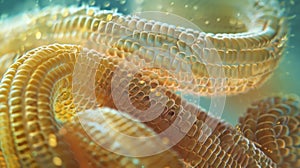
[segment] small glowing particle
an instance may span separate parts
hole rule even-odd
[[[111,14],[108,14],[106,19],[108,20],[106,21],[111,21],[113,17]]]
[[[123,5],[126,3],[126,0],[120,0],[120,4]]]
[[[65,17],[69,15],[69,11],[66,9],[64,9],[62,13],[62,16]]]
[[[187,4],[183,7],[188,8],[189,6]]]
[[[194,11],[195,10],[198,10],[198,6],[194,5],[196,6],[193,6]]]
[[[205,21],[205,24],[208,25],[210,23],[207,19],[207,21]]]
[[[52,161],[53,161],[54,165],[59,166],[63,165],[62,164],[62,160],[58,157],[56,157],[58,156],[54,157]]]
[[[144,83],[145,85],[145,81],[142,80],[138,82],[143,85]]]
[[[93,9],[89,9],[87,13],[88,13],[89,16],[92,16],[94,14],[94,10]]]
[[[37,32],[35,35],[35,36],[37,40],[41,39],[42,34],[40,33],[42,32]]]
[[[161,96],[161,93],[160,92],[156,92],[155,94],[157,97]]]
[[[172,6],[176,3],[173,2],[171,2],[170,5]]]
[[[110,6],[110,2],[108,1],[107,0],[104,4],[104,7],[109,7]]]
[[[139,159],[135,159],[137,158],[133,159],[133,163],[136,165],[140,164],[139,163]]]
[[[53,134],[51,134],[50,133],[49,138],[48,144],[52,147],[56,147],[57,145],[57,139],[55,135]]]
[[[97,3],[96,2],[95,0],[91,0],[89,4],[92,6],[93,6]]]
[[[220,22],[221,20],[221,18],[217,18],[217,22]]]

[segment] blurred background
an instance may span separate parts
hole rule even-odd
[[[222,118],[227,121],[235,125],[238,120],[238,117],[243,114],[253,101],[269,96],[280,95],[284,95],[288,94],[296,97],[300,96],[300,9],[300,0],[291,1],[293,0],[283,0],[279,2],[286,4],[284,5],[288,14],[290,29],[289,39],[285,54],[279,66],[271,78],[261,87],[244,94],[233,96],[227,96],[225,107]],[[28,11],[35,10],[46,7],[50,5],[63,5],[67,6],[72,5],[77,6],[86,5],[99,7],[102,9],[115,10],[121,13],[128,14],[132,13],[134,11],[143,11],[143,6],[146,1],[151,2],[148,0],[0,0],[0,23],[5,24],[5,20],[12,16],[24,13]],[[196,10],[199,0],[175,0],[168,4],[170,8],[178,2],[182,5],[182,8],[190,8]],[[156,8],[162,10],[169,9],[162,5],[164,1],[154,0],[157,2],[152,4]],[[202,3],[208,0],[201,0]],[[196,17],[196,13],[192,17]]]

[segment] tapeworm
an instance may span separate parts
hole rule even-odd
[[[236,130],[223,122],[208,116],[206,112],[186,102],[166,87],[164,91],[168,98],[164,111],[155,120],[143,123],[135,122],[110,109],[99,109],[108,115],[106,120],[111,121],[114,127],[133,135],[130,131],[134,127],[140,128],[142,133],[136,132],[136,136],[155,134],[145,126],[147,126],[158,133],[169,127],[177,116],[181,118],[178,125],[189,124],[193,126],[181,141],[168,151],[170,154],[161,155],[138,159],[130,158],[123,158],[98,147],[89,137],[77,120],[72,121],[75,111],[71,88],[73,67],[82,49],[78,46],[53,44],[49,46],[41,47],[31,51],[16,61],[9,69],[2,80],[1,89],[1,118],[2,122],[1,139],[3,157],[8,167],[52,165],[61,166],[74,166],[78,163],[82,166],[101,166],[117,164],[122,167],[121,160],[127,160],[123,166],[138,165],[150,165],[154,167],[165,164],[172,167],[180,166],[180,159],[187,165],[201,167],[211,166],[216,167],[280,167],[287,164],[291,167],[299,167],[299,153],[298,149],[299,139],[299,114],[297,102],[292,99],[286,99],[274,98],[274,101],[264,100],[259,103],[257,116],[250,113],[241,124],[241,129]],[[99,53],[91,52],[98,58],[101,63],[97,69],[96,84],[98,90],[107,90],[101,93],[97,100],[104,107],[114,107],[109,90],[112,74],[121,58],[103,56]],[[147,98],[151,92],[165,83],[148,73],[139,72],[129,84],[130,88],[130,97],[135,107],[142,109],[148,106],[150,100]],[[92,135],[105,142],[109,142],[116,139],[116,135],[108,136],[96,128],[94,123],[103,124],[104,120],[97,120],[87,116],[87,120],[90,125],[88,129]],[[198,140],[206,136],[205,132],[211,128],[209,123],[218,123],[210,136],[203,142]],[[197,120],[192,123],[187,122],[192,114],[196,114]],[[262,133],[262,135],[256,133],[257,139],[249,134],[249,130]],[[249,122],[254,120],[263,123],[257,125],[258,129]],[[153,162],[162,156],[166,162]],[[270,126],[275,125],[274,130],[270,128],[268,121],[273,121]],[[185,111],[180,117],[179,110]],[[64,126],[59,130],[60,121]],[[266,136],[268,141],[260,141]],[[109,159],[102,161],[101,156]],[[184,132],[178,126],[178,132]],[[124,143],[124,148],[131,145]],[[264,135],[263,130],[270,133]],[[202,122],[208,119],[212,122]],[[286,158],[277,158],[282,155]],[[239,130],[245,130],[241,134]],[[138,82],[143,79],[144,83]],[[125,88],[122,92],[126,92]]]
[[[1,144],[0,157],[0,166],[5,167],[71,167],[180,167],[186,166],[201,167],[300,167],[299,138],[299,108],[298,101],[291,98],[271,98],[257,102],[240,121],[236,129],[225,123],[207,115],[205,111],[196,107],[175,94],[176,89],[185,90],[208,95],[216,93],[234,94],[244,92],[263,83],[275,68],[282,54],[286,38],[285,19],[276,7],[266,9],[253,2],[254,9],[261,12],[256,19],[255,26],[244,33],[228,34],[212,34],[195,31],[131,16],[125,16],[107,11],[101,11],[91,8],[51,8],[40,12],[38,16],[29,17],[29,25],[17,25],[7,33],[1,32],[0,41],[3,47],[0,52],[4,65],[11,66],[2,68],[4,73],[0,87],[0,118],[1,122],[0,139]],[[161,48],[167,45],[175,60],[183,61],[190,66],[195,79],[191,85],[180,83],[176,77],[162,74],[153,69],[141,69],[128,83],[129,91],[124,89],[119,92],[129,94],[132,105],[141,110],[147,109],[151,103],[160,104],[149,100],[150,94],[163,92],[167,99],[162,113],[155,120],[142,123],[132,120],[132,116],[121,114],[112,100],[111,85],[113,74],[123,60],[137,53],[146,62],[154,62],[156,58],[145,45]],[[114,147],[113,140],[123,150],[131,150],[132,144],[126,144],[114,134],[109,134],[110,130],[100,130],[96,125],[101,126],[105,122],[115,129],[132,136],[150,136],[162,132],[174,122],[176,118],[180,118],[178,125],[191,125],[191,128],[181,141],[170,149],[160,154],[139,158],[121,156],[104,149],[94,141],[107,143]],[[95,83],[98,102],[90,102],[79,95],[74,95],[72,91],[72,76],[76,61],[81,54],[88,54],[98,59],[99,64],[96,68]],[[215,87],[212,83],[214,76],[209,76],[209,68],[223,69],[227,80],[224,85]],[[104,120],[98,120],[85,113],[78,113],[74,100],[78,100],[83,110],[90,109],[97,110],[104,114]],[[196,54],[200,53],[210,56],[220,55],[224,65],[208,64]],[[134,146],[137,150],[158,145],[162,140],[158,139],[139,146]],[[86,120],[88,127],[84,129],[76,116],[77,114]],[[191,115],[197,115],[196,122],[189,121]],[[217,123],[217,127],[211,130],[210,123]],[[91,44],[89,49],[82,49],[84,44]],[[184,127],[175,127],[180,133]],[[208,40],[212,43],[214,48],[209,47]],[[206,138],[206,131],[212,133]],[[67,44],[50,44],[57,42]],[[122,112],[131,114],[130,110]],[[125,74],[127,69],[121,69]],[[94,139],[87,135],[93,135]]]
[[[126,16],[108,11],[101,11],[91,8],[50,8],[40,12],[38,16],[32,17],[28,16],[30,19],[27,25],[21,25],[11,30],[12,33],[3,34],[8,37],[2,39],[3,50],[0,51],[0,55],[4,55],[3,60],[8,61],[7,66],[11,63],[14,55],[21,55],[30,49],[46,44],[50,44],[55,42],[62,43],[68,43],[84,45],[88,42],[95,43],[98,51],[102,51],[106,50],[102,46],[116,48],[119,50],[124,50],[128,53],[136,52],[144,56],[142,59],[149,60],[154,62],[156,58],[151,53],[147,47],[163,48],[167,46],[166,52],[171,53],[172,59],[179,59],[189,65],[195,80],[191,85],[193,90],[202,94],[207,95],[219,93],[232,94],[242,93],[248,91],[249,89],[259,87],[272,73],[276,67],[282,55],[286,40],[287,31],[286,20],[279,6],[271,7],[267,5],[274,5],[276,1],[273,3],[269,2],[266,6],[260,6],[260,3],[252,2],[253,8],[252,25],[247,27],[248,31],[240,33],[219,33],[215,34],[200,32],[175,26],[131,16]],[[213,76],[209,73],[218,70],[223,70],[226,81],[219,86],[214,84],[216,79],[221,76]],[[213,62],[204,60],[219,56],[223,64],[214,64]],[[2,73],[8,68],[2,67]],[[147,57],[143,55],[147,53]]]

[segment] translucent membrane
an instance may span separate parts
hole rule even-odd
[[[95,83],[97,93],[99,93],[98,102],[91,102],[85,97],[76,94],[71,97],[63,94],[72,92],[72,85],[71,80],[73,71],[73,67],[82,51],[81,47],[74,45],[65,45],[53,44],[30,51],[14,63],[9,69],[5,75],[0,86],[1,116],[1,161],[5,160],[6,164],[11,167],[24,167],[45,165],[62,166],[90,165],[97,166],[120,164],[124,166],[145,164],[156,166],[163,165],[178,167],[181,163],[189,166],[206,167],[211,166],[220,168],[228,165],[232,167],[278,167],[285,165],[299,166],[298,142],[299,124],[299,107],[298,102],[292,99],[273,98],[260,101],[255,104],[256,114],[250,109],[246,116],[241,119],[241,124],[235,129],[229,125],[210,116],[204,111],[183,100],[169,89],[170,87],[150,72],[138,74],[127,84],[131,87],[129,95],[135,107],[142,109],[146,107],[149,102],[145,99],[153,89],[160,85],[167,98],[167,103],[162,114],[154,120],[142,123],[133,120],[130,116],[114,110],[114,105],[110,95],[111,74],[122,59],[113,55],[109,56],[97,57],[101,63],[96,69]],[[150,136],[163,131],[172,125],[176,121],[179,126],[174,128],[181,132],[187,132],[182,140],[163,154],[140,158],[130,158],[112,153],[97,145],[95,140],[99,140],[119,150],[130,150],[130,141],[122,142],[115,130],[132,136]],[[63,119],[56,114],[61,112],[58,107],[60,103],[69,101],[71,104],[64,106],[72,109],[75,105],[74,100],[82,105],[83,112],[77,115],[83,117],[88,129],[83,130],[82,126],[72,113],[64,114],[70,119]],[[158,139],[142,145],[158,146],[154,143],[168,144],[170,139]],[[211,131],[210,125],[217,123],[217,127]],[[95,112],[101,113],[104,119],[98,118]],[[196,121],[188,119],[196,113]],[[192,125],[191,129],[185,131],[186,125]],[[268,127],[270,122],[277,124],[273,127]],[[250,125],[257,120],[257,125]],[[146,82],[140,84],[141,78]],[[112,144],[112,140],[117,140],[115,144]],[[289,146],[287,152],[285,146]],[[108,108],[98,108],[103,106]],[[160,158],[161,162],[156,161]],[[184,113],[180,113],[183,109]]]
[[[97,146],[96,142],[93,144],[85,139],[90,137],[85,132],[78,120],[74,121],[74,113],[72,113],[73,101],[73,97],[67,94],[73,93],[71,89],[72,85],[71,79],[73,71],[73,67],[80,52],[80,47],[69,45],[51,45],[44,47],[38,48],[28,53],[14,63],[1,84],[1,117],[2,125],[0,141],[2,145],[1,148],[2,155],[8,167],[40,167],[46,164],[51,167],[57,166],[74,167],[81,165],[97,167],[119,165],[122,167],[144,165],[152,166],[161,165],[178,167],[182,164],[176,157],[178,156],[170,150],[156,156],[152,156],[141,158],[131,158],[115,154],[98,145],[98,150],[90,152],[92,145]],[[141,123],[130,120],[129,116],[127,117],[118,112],[110,110],[103,110],[106,122],[110,120],[112,126],[121,131],[133,136],[148,135],[152,135],[155,133]],[[93,136],[104,143],[113,142],[117,136],[105,134],[111,131],[104,126],[105,122],[96,117],[91,113],[83,113],[82,116],[89,126],[89,131],[93,131],[92,127],[98,125],[103,127],[102,133],[94,129]],[[132,150],[128,146],[120,138],[120,142],[115,142],[113,145],[121,150]],[[156,147],[160,141],[148,141],[149,147]],[[105,157],[109,160],[98,163],[100,157]],[[158,161],[161,157],[165,157],[166,161]],[[83,153],[80,159],[77,152]],[[86,105],[86,107],[92,108],[94,106]],[[64,113],[64,108],[67,108],[67,113]],[[60,107],[62,102],[64,104],[63,108]],[[108,57],[103,60],[109,61]],[[84,144],[90,144],[85,147]],[[76,147],[79,143],[80,147]],[[91,164],[84,164],[91,162]]]
[[[78,156],[75,156],[81,167],[139,167],[143,166],[148,167],[183,167],[183,163],[179,159],[175,152],[169,151],[162,152],[162,153],[146,157],[126,157],[109,151],[96,143],[100,142],[109,146],[119,152],[126,151],[129,153],[134,153],[143,150],[151,150],[162,145],[161,140],[157,139],[153,141],[149,141],[139,144],[135,144],[127,141],[117,134],[114,134],[114,129],[119,131],[127,135],[133,136],[135,137],[155,135],[155,133],[144,125],[138,122],[133,122],[130,117],[112,109],[108,108],[100,108],[102,109],[89,110],[79,114],[82,119],[80,122],[78,118],[71,122],[64,125],[64,127],[60,130],[65,138],[71,145],[71,150]],[[81,126],[82,122],[85,122],[85,129]],[[99,116],[101,112],[103,118]],[[87,135],[93,135],[93,137]]]

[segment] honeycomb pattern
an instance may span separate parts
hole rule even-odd
[[[0,52],[0,58],[5,56],[18,57],[28,50],[43,45],[55,43],[78,44],[95,49],[100,52],[117,52],[119,57],[124,57],[127,59],[133,59],[132,54],[136,55],[147,64],[155,65],[155,67],[177,68],[184,72],[191,74],[194,82],[189,85],[182,85],[183,89],[188,88],[203,95],[222,94],[236,94],[246,92],[251,89],[261,86],[270,76],[278,64],[283,53],[287,39],[287,34],[288,30],[284,13],[274,0],[263,3],[258,1],[248,1],[246,9],[251,14],[242,13],[244,17],[249,16],[246,20],[251,20],[252,25],[247,25],[244,31],[231,31],[227,33],[224,32],[212,33],[208,29],[206,33],[173,25],[145,19],[134,16],[127,16],[109,11],[103,11],[88,7],[74,8],[48,7],[37,14],[33,13],[27,24],[16,24],[10,27],[11,29],[0,42],[3,48]],[[7,62],[1,69],[0,75],[4,73],[8,67],[13,61],[13,59],[3,58]],[[215,82],[223,76],[226,80],[222,82]],[[227,22],[221,22],[219,27],[225,27]],[[191,75],[183,75],[178,77],[181,79]],[[227,9],[231,7],[229,2]],[[24,27],[21,30],[20,25]],[[215,14],[210,17],[214,18]],[[207,17],[211,16],[207,13]]]
[[[299,167],[299,109],[298,100],[278,97],[257,101],[240,120],[240,124],[235,128],[226,123],[208,115],[206,111],[189,103],[175,92],[181,91],[204,95],[227,94],[239,94],[260,86],[273,72],[282,56],[287,34],[286,18],[275,0],[265,1],[248,0],[244,7],[251,15],[242,14],[243,21],[229,13],[216,24],[224,28],[223,32],[206,23],[211,23],[217,14],[207,14],[202,22],[206,25],[206,33],[156,21],[86,7],[76,8],[50,7],[17,19],[8,26],[3,24],[0,34],[0,74],[2,79],[0,86],[0,167],[88,167],[195,167],[199,168],[210,167],[222,168],[227,167],[261,167],[265,168],[282,167]],[[130,157],[116,154],[99,146],[96,142],[120,144],[116,148],[129,152],[172,142],[172,139],[164,138],[138,145],[122,141],[118,134],[111,133],[113,129],[132,136],[148,136],[161,134],[170,127],[184,137],[170,149],[159,154],[143,157]],[[83,74],[88,69],[94,70],[95,74],[94,88],[86,87],[93,74]],[[102,113],[105,119],[100,119],[86,112],[92,110]],[[225,80],[221,85],[215,82],[220,79],[219,74],[223,69]],[[212,61],[219,55],[223,65]],[[109,124],[112,128],[98,129],[105,124]],[[83,118],[86,123],[84,127],[78,117]],[[226,8],[233,9],[232,5],[226,3]],[[74,80],[74,74],[82,74]],[[150,116],[154,115],[152,120],[145,120]],[[218,14],[229,12],[225,9]],[[245,23],[251,19],[253,24]]]
[[[287,98],[283,99],[279,97],[274,97],[258,102],[254,103],[252,107],[248,109],[246,115],[240,119],[240,123],[238,127],[245,136],[252,141],[257,142],[264,153],[268,155],[275,162],[281,167],[299,167],[300,165],[299,150],[300,136],[300,130],[299,128],[300,124],[298,107],[299,102],[291,98]]]
[[[97,125],[95,123],[103,124],[104,123],[108,123],[112,129],[117,129],[121,132],[127,135],[138,137],[142,135],[151,136],[155,133],[144,125],[138,122],[132,122],[129,116],[123,116],[118,113],[120,112],[107,108],[102,108],[97,110],[104,116],[102,121],[97,118],[95,120],[95,115],[90,115],[89,113],[79,114],[84,116],[84,122],[88,122],[83,129],[82,125],[78,119],[65,125],[60,131],[68,142],[71,144],[71,149],[76,153],[75,156],[80,162],[81,167],[154,167],[183,167],[183,163],[178,158],[175,152],[169,151],[163,152],[154,156],[133,158],[134,157],[125,157],[111,152],[99,146],[96,142],[107,143],[112,145],[119,143],[123,150],[131,150],[136,147],[135,144],[129,144],[118,138],[118,134],[114,135],[112,134],[108,137],[106,133],[97,129]],[[141,148],[135,150],[146,150],[160,144],[161,143],[158,138],[157,141],[152,141],[146,144],[139,144]],[[94,135],[92,138],[87,133]],[[121,124],[123,128],[119,128]]]
[[[124,93],[128,94],[132,105],[140,110],[147,109],[148,103],[162,105],[164,110],[154,120],[143,122],[132,120],[140,115],[127,104],[123,104],[124,108],[122,111],[130,115],[124,115],[119,111],[115,111],[116,105],[114,101],[109,101],[113,93],[111,88],[112,74],[119,66],[123,59],[112,55],[107,57],[96,51],[83,49],[79,46],[54,44],[32,50],[16,61],[5,74],[0,87],[2,131],[1,136],[2,151],[7,167],[23,167],[47,165],[66,167],[79,166],[88,166],[99,167],[117,164],[126,167],[133,167],[140,164],[155,167],[163,165],[171,167],[182,167],[182,164],[193,167],[270,167],[299,166],[298,144],[299,106],[295,100],[280,98],[272,98],[258,102],[255,114],[251,108],[245,118],[241,118],[241,124],[236,129],[229,125],[210,116],[203,110],[187,102],[172,91],[175,89],[163,80],[159,80],[160,76],[156,75],[156,71],[142,70],[133,76],[129,82],[122,78],[118,80],[120,85],[123,81],[130,87],[129,91],[123,87],[118,90],[120,94]],[[69,89],[73,84],[64,80],[72,77],[74,66],[80,54],[93,57],[101,63],[94,65],[97,67],[95,85],[98,90],[97,94],[103,94],[109,97],[99,96],[92,102],[77,94],[73,94],[73,98],[70,102],[79,101],[73,106],[79,106],[82,111],[99,108],[106,118],[102,120],[88,113],[81,114],[76,111],[77,116],[83,115],[87,124],[84,129],[78,118],[70,116],[70,120],[61,120],[55,113],[56,106],[60,105],[57,101],[53,101],[57,97],[65,101],[69,101],[70,97],[61,96],[61,89]],[[180,134],[186,133],[182,139],[165,153],[142,158],[130,158],[110,152],[97,145],[97,141],[105,142],[118,141],[122,150],[131,149],[130,144],[122,144],[122,140],[118,139],[118,134],[107,135],[110,129],[116,129],[129,135],[136,136],[160,134],[169,127],[173,127]],[[98,129],[95,125],[102,125],[108,122],[111,126],[108,130]],[[159,142],[171,141],[170,139],[158,139],[154,142],[150,141],[150,147]],[[268,122],[276,119],[276,127],[269,127]],[[159,97],[151,100],[146,98],[153,94]],[[253,128],[252,121],[257,121],[257,127]],[[93,65],[88,62],[79,62],[86,63],[93,69]],[[186,125],[190,125],[191,129],[185,130]],[[279,131],[278,136],[271,134]],[[165,98],[167,104],[161,104]],[[193,116],[197,117],[193,121]],[[87,88],[83,86],[82,90]]]

